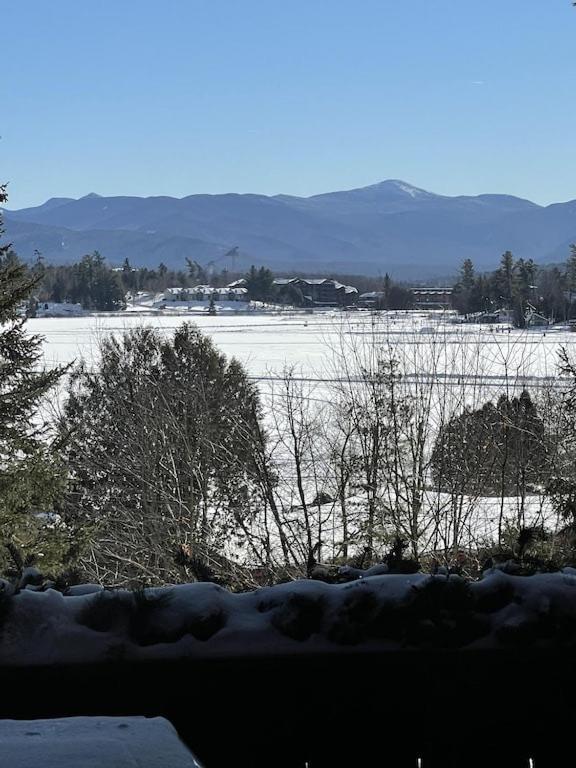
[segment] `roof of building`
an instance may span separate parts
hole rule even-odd
[[[246,288],[240,287],[230,288],[232,287],[222,287],[218,288],[211,288],[210,290],[215,293],[219,295],[231,295],[229,294],[238,295],[243,295],[248,292]]]
[[[344,289],[345,293],[356,293],[358,292],[356,288],[352,286],[347,286],[332,278],[305,278],[296,277],[292,278],[274,278],[274,285],[283,286],[290,284],[303,284],[307,286],[311,286],[332,285],[336,291]]]
[[[415,295],[431,295],[448,294],[452,294],[453,290],[452,288],[441,288],[413,288],[411,292]]]

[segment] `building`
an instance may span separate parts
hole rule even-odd
[[[54,302],[38,302],[34,312],[35,317],[77,317],[87,314],[80,303]]]
[[[189,293],[190,289],[181,287],[173,287],[171,288],[166,288],[164,291],[164,301],[169,302],[176,302],[187,301],[189,298]]]
[[[227,301],[249,301],[248,291],[245,287],[229,285],[225,287],[213,289],[214,298]]]
[[[212,297],[216,300],[230,302],[241,301],[245,302],[249,300],[247,288],[232,284],[228,286],[220,288],[216,288],[209,285],[198,285],[191,288],[178,287],[168,288],[164,291],[163,301],[167,304],[174,303],[182,304],[183,303],[188,304],[192,302],[208,302]]]
[[[359,307],[372,309],[375,308],[383,302],[385,295],[383,291],[371,291],[362,294],[359,296],[358,305]]]
[[[452,309],[452,288],[445,288],[441,287],[431,288],[425,287],[423,288],[413,288],[412,292],[414,299],[414,307],[417,309]]]
[[[284,290],[288,295],[288,289],[293,293],[298,292],[301,296],[301,305],[308,307],[329,307],[350,306],[356,303],[358,296],[358,291],[355,287],[345,285],[333,279],[325,278],[310,279],[306,278],[278,278],[273,281],[280,293]]]
[[[470,313],[454,319],[459,323],[476,324],[514,324],[514,313],[511,309],[502,308],[500,309]]]

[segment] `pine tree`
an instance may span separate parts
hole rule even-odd
[[[113,311],[122,308],[124,301],[124,290],[117,273],[112,271],[106,266],[104,257],[97,251],[92,254],[85,255],[79,263],[74,266],[75,277],[71,292],[75,302],[79,301],[85,309],[100,311]]]
[[[66,369],[61,368],[46,370],[40,367],[42,337],[26,333],[25,307],[32,292],[42,278],[41,272],[34,274],[16,257],[9,244],[0,245],[0,529],[0,542],[3,551],[7,544],[13,543],[18,547],[34,547],[41,532],[41,525],[31,512],[49,510],[60,488],[58,468],[46,439],[47,425],[41,414],[41,407],[47,393],[53,388]],[[0,204],[7,200],[6,187],[0,186]],[[4,564],[4,551],[0,555],[0,566]],[[4,231],[0,220],[0,235]]]
[[[525,314],[531,299],[534,299],[533,293],[536,276],[536,267],[533,261],[530,259],[526,261],[520,257],[514,265],[512,291],[512,304],[515,316],[515,325],[518,327],[524,327],[526,320]]]
[[[459,279],[454,287],[453,298],[454,305],[461,314],[466,314],[476,310],[472,306],[472,302],[475,283],[475,273],[473,264],[470,259],[465,259],[460,269]]]
[[[268,269],[264,267],[257,269],[253,264],[245,277],[248,294],[251,299],[264,302],[273,300],[275,296],[274,278],[272,272]]]
[[[507,251],[502,255],[499,269],[494,274],[495,282],[495,286],[497,293],[497,299],[508,309],[512,301],[513,293],[514,267],[514,257],[510,251]]]
[[[386,273],[384,278],[383,285],[383,302],[384,304],[383,309],[388,310],[390,305],[391,281],[391,279],[388,273]]]
[[[432,475],[436,486],[439,490],[473,495],[525,495],[527,486],[541,484],[549,475],[549,445],[544,423],[528,392],[524,390],[519,397],[500,396],[496,404],[490,401],[477,410],[466,409],[454,415],[439,431],[431,458]]]

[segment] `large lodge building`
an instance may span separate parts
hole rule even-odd
[[[333,279],[325,278],[310,279],[306,278],[278,278],[274,280],[274,285],[280,290],[287,290],[291,289],[299,293],[302,298],[302,304],[307,307],[327,307],[350,306],[356,304],[358,297],[358,290],[352,286],[345,285]]]

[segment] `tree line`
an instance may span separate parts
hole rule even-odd
[[[501,309],[507,309],[513,312],[514,322],[517,327],[525,327],[527,311],[535,311],[555,320],[568,320],[576,315],[576,246],[572,244],[569,257],[565,265],[540,267],[532,260],[516,259],[509,250],[502,255],[499,267],[494,271],[484,274],[477,273],[471,260],[467,258],[463,263],[453,293],[453,305],[462,315],[489,312]]]
[[[135,294],[139,292],[154,293],[161,292],[172,286],[188,287],[197,283],[201,270],[192,263],[187,270],[170,270],[162,263],[155,269],[133,267],[127,258],[120,269],[110,266],[102,255],[97,251],[82,257],[78,262],[67,265],[44,264],[40,258],[32,268],[39,277],[34,294],[38,302],[79,303],[85,310],[112,311],[124,308],[127,294]]]
[[[201,266],[195,261],[186,258],[186,269],[174,270],[161,263],[155,269],[133,267],[127,258],[121,267],[112,267],[100,253],[96,251],[69,265],[58,265],[46,264],[39,257],[31,269],[39,278],[35,286],[34,297],[37,302],[78,303],[87,311],[117,311],[125,306],[127,295],[134,295],[139,292],[155,294],[160,293],[171,287],[192,288],[198,285],[210,285],[215,288],[224,287],[237,280],[243,280],[250,300],[304,307],[305,300],[302,290],[292,284],[279,286],[274,283],[276,275],[268,268],[251,266],[247,272],[234,272],[224,269],[217,271]],[[383,278],[373,278],[362,276],[338,277],[340,281],[346,281],[359,288],[360,292],[373,290],[380,294],[376,303],[377,309],[408,309],[412,307],[412,295],[408,287],[393,281],[387,273]]]
[[[223,287],[236,280],[244,279],[249,299],[262,302],[302,306],[306,303],[301,289],[295,284],[275,285],[275,273],[270,268],[251,266],[247,272],[234,272],[224,269],[217,271],[186,258],[186,269],[173,270],[160,263],[157,268],[135,267],[126,259],[120,268],[110,266],[99,252],[94,252],[69,265],[44,264],[40,257],[31,268],[39,277],[34,294],[37,302],[80,303],[85,310],[114,311],[125,307],[126,295],[139,293],[160,293],[171,287],[192,288],[199,284]],[[576,315],[576,246],[573,245],[566,265],[541,267],[532,260],[516,259],[510,251],[504,252],[497,270],[478,274],[471,259],[464,260],[453,288],[453,306],[462,315],[487,313],[502,309],[511,310],[516,327],[524,327],[528,310],[556,320],[567,320]],[[406,310],[414,307],[413,295],[408,285],[395,281],[387,273],[382,277],[339,275],[337,280],[358,287],[359,293],[376,292],[374,307],[378,310]]]

